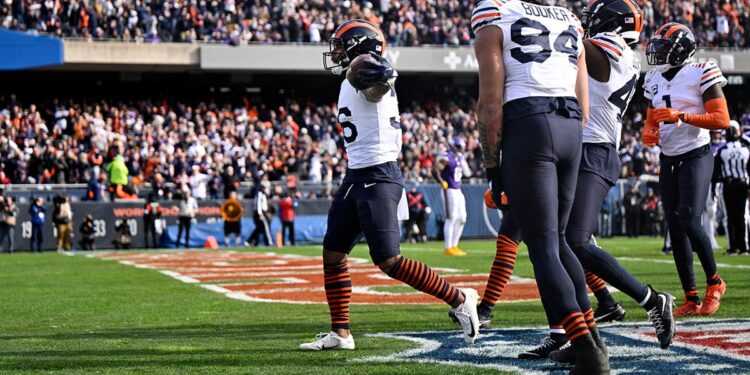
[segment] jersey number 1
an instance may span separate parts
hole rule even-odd
[[[511,56],[518,61],[525,64],[530,62],[543,63],[550,58],[552,51],[550,44],[550,30],[545,26],[539,22],[528,18],[521,18],[511,25],[511,40],[515,43],[523,47],[529,47],[534,46],[541,47],[541,51],[537,52],[524,52],[522,48],[518,47],[511,49]],[[569,61],[573,64],[577,64],[578,56],[577,46],[578,42],[578,33],[573,26],[569,26],[569,28],[561,33],[554,42],[553,47],[558,51],[569,55]],[[536,30],[539,34],[533,35],[523,34],[524,29]],[[568,41],[572,47],[567,46]]]

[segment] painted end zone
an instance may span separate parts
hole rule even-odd
[[[182,282],[200,285],[209,290],[223,294],[230,298],[248,301],[293,303],[301,304],[326,303],[323,279],[322,258],[316,257],[270,253],[240,252],[174,252],[123,253],[106,253],[97,256],[103,259],[115,260],[129,266],[157,270]],[[398,287],[404,284],[385,275],[375,266],[363,259],[351,258],[349,266],[353,284],[352,303],[359,304],[443,304],[440,300],[412,289],[403,293],[388,291],[389,287]],[[512,277],[499,303],[538,300],[539,296],[536,284],[532,279]],[[435,268],[445,279],[459,287],[472,287],[483,293],[487,280],[487,274],[466,274],[461,270],[445,268]]]
[[[609,349],[612,374],[654,373],[665,374],[705,374],[709,373],[732,374],[750,374],[750,320],[737,320],[715,321],[706,320],[686,322],[678,325],[678,334],[669,350],[661,350],[653,336],[653,327],[645,325],[621,324],[601,327],[602,335]],[[463,341],[463,335],[452,332],[385,333],[368,335],[374,337],[408,340],[415,343],[418,347],[391,356],[362,358],[354,360],[367,362],[396,361],[429,363],[490,368],[513,373],[532,374],[550,373],[555,374],[567,374],[570,369],[545,360],[529,361],[516,359],[519,352],[535,346],[546,336],[546,330],[542,328],[527,329],[504,329],[483,331],[474,345],[466,346]]]

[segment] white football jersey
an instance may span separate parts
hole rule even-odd
[[[471,25],[474,33],[487,26],[499,27],[503,33],[503,55],[506,73],[504,103],[517,99],[529,97],[575,97],[575,85],[578,71],[577,62],[583,50],[582,40],[583,32],[580,21],[573,13],[562,7],[536,5],[517,0],[484,0],[477,5],[472,13]]]
[[[368,101],[363,93],[352,87],[348,80],[344,79],[342,83],[338,103],[338,121],[343,128],[343,132],[348,159],[348,168],[355,169],[369,167],[389,162],[397,161],[402,145],[402,136],[397,97],[395,91],[385,95],[379,102],[375,103]]]
[[[600,82],[590,77],[588,81],[590,107],[588,123],[583,130],[583,143],[610,143],[618,147],[620,140],[622,124],[622,116],[629,104],[634,94],[640,73],[640,62],[636,53],[630,48],[622,37],[615,33],[608,32],[598,34],[589,39],[592,43],[600,48],[609,57],[610,75],[608,82]]]
[[[653,69],[646,74],[644,84],[644,96],[651,101],[652,108],[672,108],[689,114],[702,114],[706,113],[702,96],[706,90],[716,84],[724,86],[728,83],[718,66],[713,62],[706,62],[702,63],[693,63],[682,67],[672,80],[667,80],[658,69]],[[710,134],[708,130],[693,126],[687,123],[678,124],[674,123],[660,123],[660,145],[664,154],[668,156],[675,156],[683,154],[710,143]]]

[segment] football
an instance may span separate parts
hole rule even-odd
[[[347,72],[347,79],[354,88],[358,90],[362,90],[369,88],[358,81],[357,76],[359,70],[365,67],[365,62],[369,60],[369,61],[376,62],[375,58],[369,55],[359,55],[352,61]]]

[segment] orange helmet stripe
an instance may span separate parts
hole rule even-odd
[[[666,29],[675,25],[674,23],[668,23],[660,27],[656,32],[656,34],[659,35],[663,34],[663,31]]]
[[[361,22],[352,22],[341,29],[335,36],[335,38],[340,38],[344,33],[352,28],[357,27],[364,27],[369,29],[377,33],[381,37],[382,43],[382,50],[381,55],[385,51],[386,41],[383,33],[380,28],[376,27],[369,23]]]
[[[673,34],[673,33],[683,29],[688,31],[687,27],[681,24],[677,24],[668,29],[665,35],[664,34],[664,38],[667,38]]]

